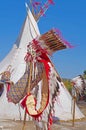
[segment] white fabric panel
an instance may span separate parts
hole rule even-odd
[[[12,62],[14,56],[17,52],[17,48],[16,44],[14,44],[12,49],[8,54],[0,63],[0,73],[1,73],[6,70],[9,65],[13,63]]]
[[[57,102],[55,102],[55,117],[58,117],[59,120],[63,120],[67,121],[68,120],[72,120],[73,118],[73,101],[71,96],[68,91],[65,87],[63,83],[62,85],[60,84],[59,83],[60,89],[60,93],[58,97]],[[80,110],[77,106],[76,104],[75,109],[75,119],[85,118],[84,117],[84,116]]]
[[[21,36],[19,36],[19,43],[15,44],[12,49],[6,57],[0,64],[0,73],[1,73],[6,70],[9,65],[12,65],[12,69],[10,70],[13,70],[11,77],[11,80],[15,83],[21,78],[25,71],[26,65],[26,64],[24,60],[24,58],[26,54],[27,50],[27,46],[30,41],[37,36],[37,33],[39,36],[39,31],[37,27],[37,25],[29,9],[29,15],[30,21],[27,16],[27,18],[26,18],[21,34]],[[19,110],[18,105],[14,105],[13,103],[8,103],[6,95],[6,86],[4,92],[0,98],[0,118],[3,119],[13,119],[18,120],[20,119],[19,114]],[[24,113],[23,109],[21,110],[20,110],[22,114],[22,118],[23,120],[23,115]],[[18,44],[19,46],[17,49]],[[35,28],[36,32],[34,30]],[[32,36],[31,34],[32,32]]]

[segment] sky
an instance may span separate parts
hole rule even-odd
[[[64,78],[70,78],[70,79],[77,76],[78,75],[83,74],[84,70],[86,70],[86,0],[61,0],[54,0],[55,5],[50,5],[49,9],[48,9],[43,17],[41,17],[38,23],[39,29],[41,34],[42,34],[53,28],[56,28],[60,30],[64,39],[71,43],[74,47],[75,48],[69,49],[65,49],[57,52],[52,55],[51,59],[57,71],[63,79]],[[4,0],[0,0],[0,63],[10,51],[17,38],[19,34],[24,21],[27,14],[25,4],[25,2],[28,2],[29,0]],[[45,0],[43,0],[44,3]]]

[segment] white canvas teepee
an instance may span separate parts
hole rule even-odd
[[[0,73],[1,73],[5,71],[6,71],[7,67],[10,65],[13,67],[11,68],[13,71],[11,75],[11,80],[15,83],[21,78],[25,71],[26,65],[24,58],[27,50],[27,45],[31,40],[37,36],[38,33],[39,35],[39,31],[37,25],[37,24],[34,19],[31,12],[30,13],[30,9],[28,13],[29,16],[27,16],[25,21],[20,35],[18,40],[17,41],[14,45],[11,51],[10,52],[6,57],[0,64]],[[14,103],[8,103],[6,96],[6,86],[4,90],[4,91],[1,97],[0,98],[0,118],[3,119],[3,118],[8,119],[20,119],[19,106],[17,105],[12,104]],[[21,113],[22,118],[21,116],[22,120],[23,118],[23,111],[21,110],[20,109]]]
[[[1,73],[6,70],[6,69],[10,64],[12,67],[11,69],[13,70],[11,76],[11,80],[15,83],[21,78],[25,71],[26,65],[24,59],[26,52],[28,43],[34,38],[38,35],[40,35],[39,30],[37,24],[32,15],[29,9],[28,15],[25,21],[20,35],[19,38],[16,43],[13,47],[11,51],[7,56],[0,64],[0,73]],[[58,99],[55,104],[55,117],[57,117],[61,120],[72,120],[72,98],[71,96],[65,87],[63,83],[61,83],[59,84],[60,88],[60,93]],[[3,118],[8,119],[19,119],[19,112],[18,105],[14,105],[13,103],[8,103],[6,96],[6,89],[5,87],[4,92],[0,98],[0,118],[3,119]],[[75,119],[79,119],[84,117],[84,116],[76,105],[75,114]],[[23,115],[23,110],[21,113],[22,117]]]

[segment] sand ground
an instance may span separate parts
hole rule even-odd
[[[75,121],[74,126],[73,125],[72,121],[66,122],[55,122],[52,126],[52,130],[86,130],[86,102],[79,102],[78,106],[79,106],[82,112],[84,113],[85,117],[85,118],[81,120]],[[19,121],[4,120],[0,120],[0,130],[22,130],[23,122]],[[31,121],[30,121],[26,123],[26,127],[25,130],[36,130],[36,128],[33,122]]]

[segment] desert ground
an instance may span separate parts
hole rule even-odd
[[[72,121],[63,122],[59,121],[58,123],[58,121],[53,123],[52,128],[52,130],[86,130],[86,102],[81,101],[81,102],[78,103],[78,105],[81,110],[85,116],[85,118],[80,120],[78,120],[74,122],[74,127]],[[19,121],[4,120],[0,120],[0,130],[22,130],[23,122]],[[33,122],[31,121],[27,122],[26,121],[26,125],[25,130],[36,130],[36,128]]]

